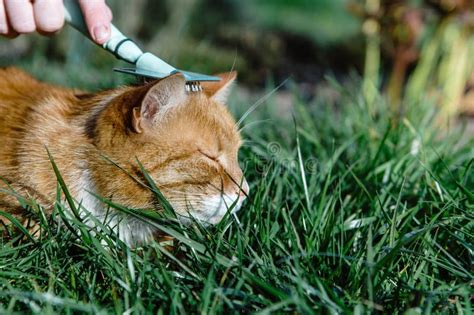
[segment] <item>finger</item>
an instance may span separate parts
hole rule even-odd
[[[31,2],[28,0],[4,0],[5,7],[9,24],[13,30],[19,33],[30,33],[35,31],[36,29],[33,12],[33,8]]]
[[[102,44],[106,42],[110,37],[110,32],[111,14],[110,10],[106,4],[104,0],[79,0],[79,3],[84,16],[84,18],[90,34],[94,41],[98,44]]]
[[[9,31],[9,29],[7,17],[3,0],[0,0],[0,35],[7,35]]]
[[[33,5],[34,17],[37,30],[41,33],[53,33],[59,31],[63,27],[64,23],[64,9],[62,0],[36,0]]]
[[[107,6],[106,10],[107,12],[107,16],[110,22],[111,20],[112,22],[113,16],[111,9]]]
[[[19,33],[14,30],[11,26],[7,20],[7,27],[8,31],[7,32],[5,35],[1,34],[0,35],[5,37],[11,39],[15,38],[19,36]],[[1,3],[2,0],[0,0]]]
[[[13,39],[19,36],[19,34],[17,32],[13,31],[9,32],[9,33],[5,35],[1,35],[9,39]]]
[[[5,6],[3,0],[0,0],[0,35],[9,38],[14,38],[18,36],[18,33],[12,30],[12,29],[9,25],[8,19],[6,13]]]

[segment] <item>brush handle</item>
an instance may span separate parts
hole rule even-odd
[[[111,26],[111,36],[109,40],[101,46],[106,50],[114,54],[117,58],[133,64],[136,64],[139,58],[143,55],[143,51],[131,40],[120,32],[112,23]],[[64,0],[65,15],[65,19],[67,23],[90,39],[93,40],[86,25],[85,20],[77,0]]]

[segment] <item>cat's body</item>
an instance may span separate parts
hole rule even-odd
[[[37,200],[47,209],[51,209],[57,194],[57,182],[48,153],[49,151],[76,202],[100,220],[104,219],[106,208],[93,194],[96,194],[128,207],[140,209],[160,209],[151,191],[132,178],[143,179],[137,161],[141,162],[178,213],[184,217],[190,215],[207,223],[216,223],[222,218],[230,204],[236,201],[235,210],[239,208],[248,189],[237,161],[237,152],[241,142],[233,120],[222,103],[222,98],[233,78],[224,81],[217,86],[205,85],[204,92],[185,93],[183,77],[174,76],[153,84],[136,87],[125,87],[96,94],[79,96],[77,91],[56,87],[39,82],[19,70],[9,68],[0,70],[0,175],[0,209],[5,210],[20,219],[25,218],[16,198],[4,191],[13,189],[23,196],[31,196]],[[122,240],[130,244],[149,240],[154,232],[150,225],[115,213],[114,225]]]

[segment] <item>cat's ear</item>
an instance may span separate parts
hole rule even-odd
[[[134,130],[138,133],[142,133],[145,128],[152,127],[163,118],[168,111],[173,108],[184,102],[186,98],[185,85],[186,81],[182,74],[176,74],[159,81],[155,84],[151,86],[145,95],[139,107],[133,107],[132,125]]]
[[[226,103],[229,95],[231,91],[232,86],[235,81],[237,77],[237,71],[231,71],[231,72],[215,75],[221,78],[221,80],[217,82],[201,82],[201,85],[205,94],[211,98],[217,101],[222,103]]]

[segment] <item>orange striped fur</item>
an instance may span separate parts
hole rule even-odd
[[[178,213],[185,222],[190,215],[206,223],[218,223],[229,205],[235,201],[237,210],[248,192],[248,187],[238,163],[237,156],[241,140],[234,120],[224,105],[231,84],[235,78],[235,73],[224,75],[221,82],[203,84],[204,92],[187,93],[184,88],[185,81],[182,76],[178,75],[137,87],[123,87],[89,95],[81,92],[39,82],[23,72],[13,68],[0,69],[0,168],[0,208],[24,220],[24,214],[16,199],[6,192],[11,187],[23,196],[36,198],[49,212],[56,196],[57,181],[47,154],[49,150],[75,200],[99,219],[104,217],[105,207],[91,192],[131,208],[160,210],[160,206],[150,191],[131,178],[143,179],[137,161],[141,162]],[[155,231],[148,225],[116,214],[114,223],[121,238],[128,243],[148,241]]]

